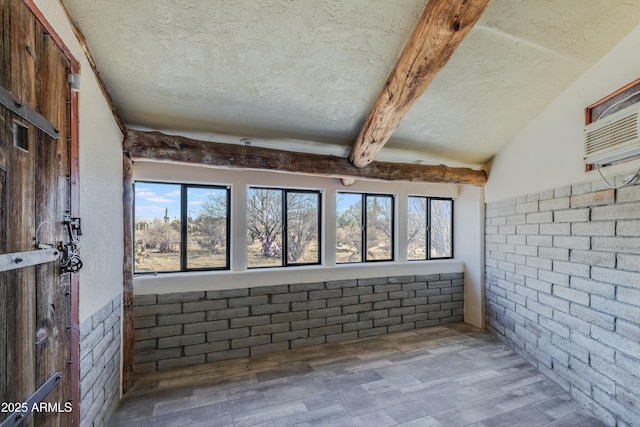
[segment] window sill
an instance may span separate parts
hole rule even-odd
[[[163,294],[183,292],[247,288],[299,283],[309,283],[342,280],[348,280],[381,277],[415,275],[422,275],[463,272],[464,262],[453,259],[445,260],[414,261],[408,262],[382,262],[359,264],[341,264],[333,266],[312,265],[282,268],[254,269],[243,271],[213,271],[164,273],[155,275],[149,274],[134,277],[134,294]]]

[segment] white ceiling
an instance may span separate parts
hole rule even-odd
[[[345,156],[428,0],[61,0],[84,35],[99,70],[127,127],[163,130],[220,142],[239,143],[241,138],[253,138],[258,146]],[[379,156],[378,160],[477,165],[486,162],[519,130],[640,22],[640,0],[495,0],[450,60],[405,118]]]

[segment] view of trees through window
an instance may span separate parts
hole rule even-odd
[[[230,191],[228,187],[146,182],[137,182],[135,189],[135,273],[219,269],[228,269],[230,265]],[[319,264],[321,260],[321,191],[250,187],[247,191],[247,268],[278,267],[293,265]],[[336,263],[352,263],[376,261],[390,261],[394,259],[394,195],[338,192],[336,196]],[[453,257],[453,199],[410,196],[408,200],[407,225],[407,260],[423,260]]]
[[[449,199],[441,199],[413,196],[408,198],[407,243],[408,260],[418,260],[442,258],[449,258],[453,256],[452,247],[452,217],[453,201]]]
[[[407,237],[407,255],[409,260],[422,260],[427,259],[427,203],[428,199],[425,197],[408,197],[408,204]]]
[[[187,269],[197,269],[218,267],[219,268],[227,267],[228,223],[228,191],[224,188],[214,188],[188,187],[187,192],[187,255],[186,259]]]
[[[352,193],[338,193],[336,201],[337,210],[336,247],[336,262],[340,263],[393,260],[393,196]],[[366,207],[363,213],[363,202]]]
[[[430,258],[448,258],[453,256],[452,247],[453,236],[452,235],[452,227],[453,219],[452,215],[453,209],[453,201],[444,199],[431,199],[430,202],[431,207],[430,212]]]
[[[320,262],[320,193],[316,191],[288,190],[259,188],[249,188],[247,195],[247,229],[248,267],[267,267],[300,264],[314,264]]]
[[[179,271],[191,269],[211,269],[228,268],[229,189],[220,187],[198,186],[144,182],[138,182],[136,186],[135,201],[135,272],[160,272]]]
[[[336,258],[336,263],[357,262],[362,261],[362,195],[351,193],[337,193],[337,222],[336,237],[337,241]]]

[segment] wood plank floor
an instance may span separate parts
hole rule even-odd
[[[234,426],[282,427],[287,426],[415,426],[426,427],[489,426],[548,427],[571,426],[581,427],[604,426],[592,414],[575,401],[562,389],[485,331],[461,323],[446,326],[408,331],[336,344],[330,344],[297,350],[138,376],[135,389],[125,397],[110,422],[110,426]]]

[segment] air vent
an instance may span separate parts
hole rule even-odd
[[[586,126],[584,132],[584,160],[586,164],[606,165],[640,155],[640,102],[634,104],[604,118],[596,121]]]

